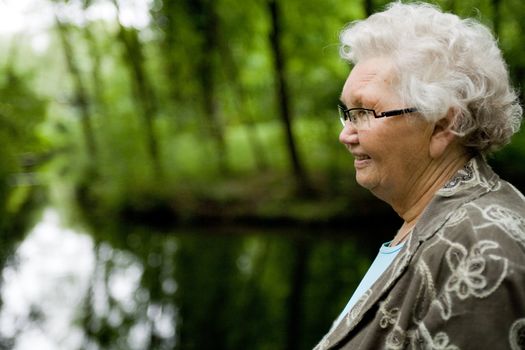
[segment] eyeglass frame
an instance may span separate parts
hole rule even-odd
[[[378,115],[374,109],[360,108],[362,107],[348,108],[342,104],[338,104],[339,116],[341,122],[345,127],[347,119],[354,123],[356,122],[350,116],[350,112],[354,110],[359,110],[373,113],[375,119],[400,115],[405,114],[413,113],[418,111],[417,107],[413,107],[402,109],[393,110],[382,112]]]

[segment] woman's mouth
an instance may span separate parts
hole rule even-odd
[[[354,155],[355,160],[359,160],[358,161],[370,159],[370,157],[366,155]]]
[[[362,169],[368,166],[371,161],[371,158],[367,155],[362,155],[364,154],[359,155],[355,154],[354,157],[354,166],[356,170],[361,169]]]

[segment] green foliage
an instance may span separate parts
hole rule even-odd
[[[38,155],[45,151],[45,144],[38,132],[38,126],[45,119],[46,111],[46,102],[29,89],[23,77],[9,69],[4,74],[4,78],[0,83],[0,138],[3,144],[0,160],[0,261],[2,265],[8,257],[14,247],[24,235],[25,231],[33,222],[34,209],[39,207],[42,193],[39,187],[40,178],[33,168],[34,163],[38,161]]]

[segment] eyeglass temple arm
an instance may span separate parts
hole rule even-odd
[[[384,112],[382,112],[380,116],[383,117],[387,117],[399,115],[407,113],[412,113],[417,111],[417,108],[413,107],[415,108],[410,108],[395,110]]]

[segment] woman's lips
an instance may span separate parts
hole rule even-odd
[[[372,159],[368,156],[363,154],[354,154],[354,165],[356,169],[364,168],[364,167],[368,165],[371,160]]]
[[[370,159],[370,157],[366,155],[354,155],[355,159],[357,160],[361,160]]]

